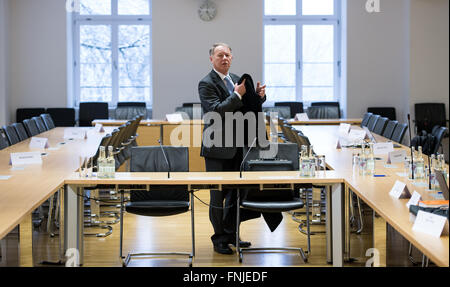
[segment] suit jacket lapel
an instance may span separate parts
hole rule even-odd
[[[222,88],[222,95],[220,96],[226,97],[224,98],[228,97],[228,90],[225,85],[225,84],[221,79],[219,75],[213,70],[211,72],[211,78],[215,84]]]

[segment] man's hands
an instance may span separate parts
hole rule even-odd
[[[246,93],[245,82],[246,80],[244,79],[242,83],[238,85],[239,84],[235,84],[234,91],[238,93],[241,97]]]
[[[244,79],[242,83],[238,85],[239,84],[235,84],[234,91],[238,93],[241,97],[246,93],[245,82],[246,80]],[[256,92],[262,99],[265,95],[265,91],[266,85],[261,86],[261,83],[257,81]]]
[[[259,82],[257,82],[256,92],[262,99],[265,95],[265,91],[266,85],[261,86],[261,83]]]

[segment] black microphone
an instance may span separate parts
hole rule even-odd
[[[240,166],[240,178],[242,178],[242,172],[244,163],[251,150],[256,142],[257,138],[258,137],[255,137],[252,143],[243,159]]]
[[[158,142],[160,145],[163,155],[168,166],[168,178],[170,178],[170,175],[171,167],[166,155],[160,139],[158,139]]]
[[[428,177],[429,189],[431,190],[431,166],[430,155],[426,156],[428,157],[428,173],[429,171]]]
[[[410,114],[407,115],[408,121],[408,125],[409,135],[410,143],[411,159],[411,170],[412,178],[414,181],[414,170],[413,155],[412,144],[411,146],[412,140],[411,135],[410,118]]]

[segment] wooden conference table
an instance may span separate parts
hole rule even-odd
[[[80,156],[89,156],[94,154],[97,150],[102,137],[113,130],[111,127],[106,127],[104,133],[95,132],[92,128],[79,128],[87,131],[87,139],[64,139],[64,130],[70,128],[56,128],[38,135],[38,137],[47,138],[50,148],[46,149],[29,149],[31,138],[4,149],[0,151],[0,176],[6,176],[10,178],[0,180],[0,239],[2,239],[18,225],[28,220],[31,223],[31,213],[37,208],[58,190],[64,186],[64,179],[66,178],[79,167]],[[21,166],[17,167],[9,165],[10,157],[10,153],[23,152],[30,152],[33,151],[39,151],[44,154],[42,157],[42,164]]]

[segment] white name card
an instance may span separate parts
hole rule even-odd
[[[347,135],[349,133],[351,129],[351,125],[346,123],[341,123],[339,127],[339,134],[343,134]]]
[[[169,123],[178,123],[183,121],[182,115],[179,113],[176,113],[172,114],[166,114],[166,118]]]
[[[398,150],[396,151],[392,151],[388,153],[388,158],[387,163],[392,164],[403,163],[406,157],[406,150]]]
[[[415,231],[422,232],[438,238],[440,237],[445,226],[447,221],[446,217],[441,216],[419,210],[415,221],[412,229]]]
[[[12,166],[21,165],[38,164],[42,164],[41,152],[27,152],[25,153],[11,153],[10,156],[10,163]]]
[[[29,146],[30,149],[37,148],[41,149],[48,148],[49,148],[48,140],[47,138],[33,137],[32,136]]]
[[[95,131],[101,133],[105,132],[105,131],[102,124],[98,123],[97,123],[94,128]]]
[[[373,144],[374,155],[384,155],[389,153],[390,152],[394,151],[393,143],[391,142],[385,142],[381,143],[377,143]]]
[[[348,138],[352,141],[363,141],[366,136],[366,132],[363,130],[357,130],[353,129],[349,131]]]
[[[410,198],[411,196],[411,195],[405,183],[402,182],[397,180],[394,185],[389,194],[395,198],[399,199],[402,198]]]
[[[421,195],[416,191],[414,191],[413,194],[410,199],[406,205],[409,210],[410,205],[418,205],[418,204],[421,199]]]
[[[307,114],[305,113],[297,113],[295,116],[295,120],[300,121],[309,121],[309,118]]]
[[[85,139],[87,138],[87,134],[85,130],[73,129],[65,129],[64,132],[64,139]]]

